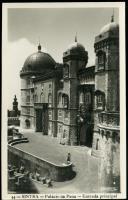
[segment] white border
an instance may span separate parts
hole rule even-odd
[[[126,95],[125,91],[126,87],[125,66],[125,57],[126,59],[125,50],[125,3],[123,2],[103,2],[93,3],[95,2],[87,3],[80,3],[76,2],[78,3],[3,3],[2,6],[2,177],[2,199],[11,199],[12,195],[8,195],[7,192],[7,141],[6,137],[7,127],[6,121],[7,123],[7,115],[6,117],[7,105],[6,82],[8,74],[7,73],[7,64],[6,66],[7,58],[6,50],[7,48],[7,9],[10,8],[95,8],[106,7],[110,8],[111,7],[115,7],[119,8],[119,13],[120,35],[120,137],[120,155],[121,177],[121,193],[117,195],[117,199],[121,199],[126,198],[126,118],[125,114],[126,110]],[[20,199],[23,199],[21,195],[16,194],[15,197],[17,199],[18,195]],[[53,196],[58,195],[58,199],[60,199],[62,195],[56,194],[52,194],[55,195]],[[38,195],[38,199],[42,199],[43,197],[42,195]],[[101,194],[97,193],[99,199]],[[83,198],[81,193],[81,197],[79,197],[79,200]],[[62,194],[67,198],[67,194]],[[32,199],[37,199],[36,195],[35,198],[29,198]],[[92,194],[92,200],[94,195],[95,194]],[[76,197],[78,197],[78,194],[76,194]],[[44,198],[47,199],[46,195]],[[108,195],[110,194],[105,194]]]

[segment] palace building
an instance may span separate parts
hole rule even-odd
[[[119,133],[119,25],[114,22],[113,15],[111,21],[111,22],[103,27],[100,32],[95,38],[94,48],[95,52],[95,66],[86,67],[88,60],[88,53],[84,46],[78,42],[76,37],[74,43],[69,46],[63,54],[63,63],[56,63],[54,59],[47,53],[41,51],[41,46],[39,43],[37,52],[29,56],[25,61],[21,71],[20,70],[21,84],[21,126],[25,129],[32,129],[36,132],[42,132],[42,134],[58,138],[60,144],[73,145],[84,145],[92,147],[92,154],[97,155],[101,155],[105,148],[107,149],[110,144],[119,143],[120,134]]]

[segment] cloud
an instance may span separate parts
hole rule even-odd
[[[8,42],[6,46],[6,51],[4,51],[4,55],[5,61],[3,67],[3,84],[5,89],[6,87],[6,92],[7,106],[10,110],[12,107],[12,102],[15,94],[16,94],[18,99],[18,101],[20,106],[20,71],[24,63],[26,58],[31,54],[37,51],[37,46],[36,46],[28,41],[26,38],[21,38],[21,39],[14,42]]]

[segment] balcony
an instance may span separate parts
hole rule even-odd
[[[99,123],[106,126],[119,126],[120,122],[120,118],[119,113],[109,113],[101,112],[103,113],[99,113],[98,118],[99,116]]]

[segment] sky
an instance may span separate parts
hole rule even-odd
[[[6,70],[9,75],[7,82],[8,104],[8,108],[11,109],[14,95],[16,94],[19,102],[19,109],[20,107],[20,78],[19,74],[22,67],[24,63],[26,58],[31,54],[37,51],[37,47],[40,40],[42,47],[42,51],[46,51],[53,57],[56,62],[62,63],[63,52],[67,49],[69,45],[73,43],[77,32],[77,39],[79,43],[83,44],[89,56],[88,66],[94,65],[95,61],[94,44],[95,36],[99,34],[101,28],[105,25],[111,21],[111,17],[113,13],[113,8],[9,8],[7,14],[7,25],[8,29],[7,34],[8,39],[7,58],[8,62],[7,63]],[[119,22],[118,15],[118,8],[114,8],[114,14],[115,22]]]

